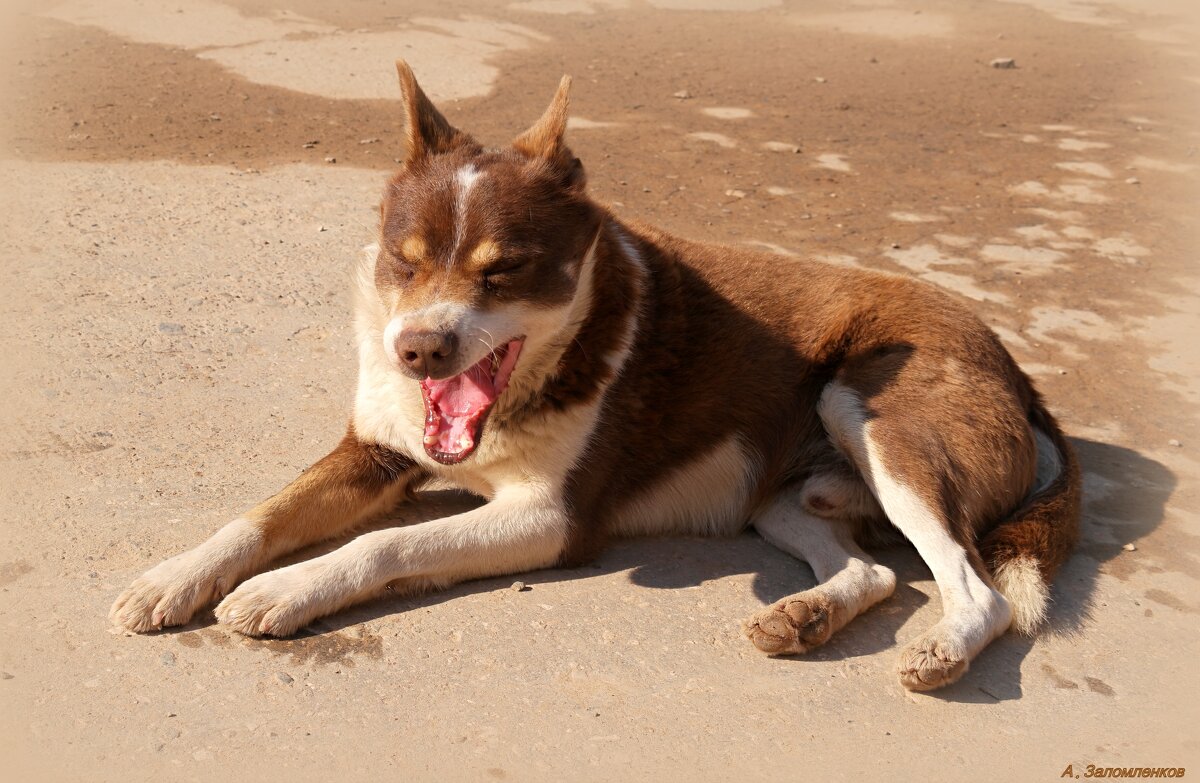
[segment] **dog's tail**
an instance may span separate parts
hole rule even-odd
[[[1056,422],[1046,409],[1039,395],[1034,390],[1028,418],[1034,430],[1038,451],[1036,489],[1018,510],[984,536],[980,543],[980,552],[999,590],[1008,600],[1012,609],[1014,629],[1024,634],[1032,635],[1046,619],[1049,597],[1048,584],[1068,558],[1078,538],[1081,497],[1081,473],[1075,453]]]

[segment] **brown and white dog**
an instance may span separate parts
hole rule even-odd
[[[1027,378],[988,328],[945,293],[906,279],[687,241],[648,227],[625,225],[586,194],[584,168],[564,144],[569,82],[565,77],[545,114],[507,148],[489,149],[447,124],[401,61],[397,64],[407,116],[408,158],[382,197],[380,238],[359,269],[357,313],[359,380],[349,432],[335,449],[278,494],[229,524],[201,545],[148,571],[117,599],[110,616],[137,633],[179,625],[217,598],[216,618],[242,634],[282,636],[381,591],[439,588],[464,580],[584,562],[612,536],[677,534],[732,535],[752,525],[767,541],[810,564],[820,584],[752,614],[742,628],[754,645],[770,654],[806,653],[895,589],[895,575],[859,547],[895,529],[913,544],[934,575],[945,607],[942,620],[905,646],[898,677],[908,689],[933,689],[957,680],[984,646],[1011,627],[1030,634],[1045,619],[1048,583],[1077,539],[1081,478],[1072,450]],[[489,502],[474,510],[425,523],[367,533],[327,555],[251,577],[277,557],[350,530],[435,479],[480,494]]]

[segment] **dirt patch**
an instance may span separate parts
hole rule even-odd
[[[244,647],[265,649],[276,655],[289,657],[293,664],[304,664],[356,666],[356,659],[363,658],[377,660],[383,656],[383,637],[360,630],[356,635],[339,632],[313,633],[309,635],[302,633],[295,638],[281,639],[246,640]]]

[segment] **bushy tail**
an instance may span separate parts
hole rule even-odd
[[[980,552],[999,590],[1009,601],[1013,614],[1013,627],[1022,634],[1032,635],[1046,619],[1049,596],[1048,586],[1058,570],[1068,558],[1078,538],[1081,497],[1081,475],[1076,455],[1056,422],[1035,392],[1029,417],[1035,433],[1038,447],[1038,483],[1036,491],[1018,510],[988,533],[980,543]]]

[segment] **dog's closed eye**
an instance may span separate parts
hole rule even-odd
[[[528,262],[524,260],[506,260],[498,263],[484,271],[483,278],[485,287],[492,290],[514,282],[519,275],[528,266]]]

